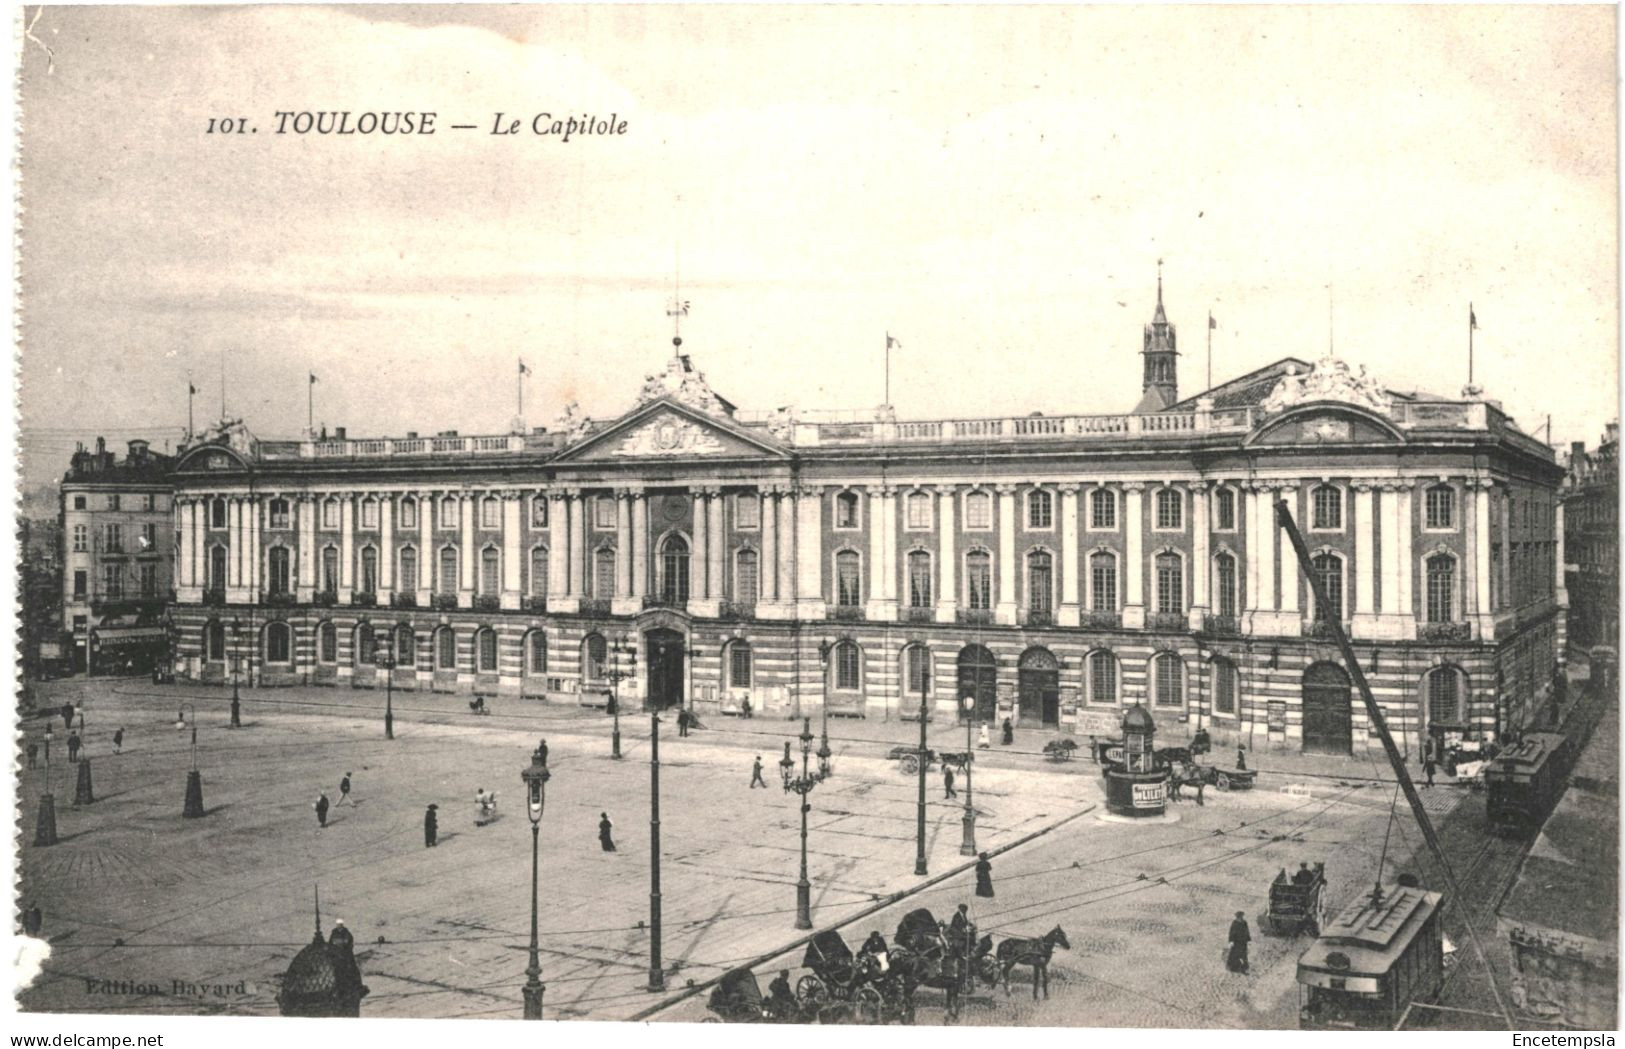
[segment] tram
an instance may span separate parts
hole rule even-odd
[[[1443,984],[1443,944],[1440,909],[1442,894],[1415,887],[1395,885],[1381,886],[1348,905],[1299,959],[1297,970],[1300,1028],[1319,1030],[1393,1030],[1411,1003],[1432,1001],[1438,994]]]
[[[1527,734],[1521,742],[1500,752],[1483,772],[1487,791],[1486,817],[1491,830],[1504,836],[1532,837],[1563,791],[1573,759],[1573,747],[1565,734],[1540,732]]]

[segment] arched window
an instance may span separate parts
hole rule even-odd
[[[849,550],[842,550],[835,555],[837,606],[849,608],[859,606],[862,600],[861,593],[860,559],[857,552]]]
[[[1091,578],[1091,611],[1110,613],[1118,611],[1117,592],[1118,570],[1116,557],[1113,553],[1103,551],[1092,554],[1089,559]]]
[[[1453,530],[1455,526],[1455,493],[1453,487],[1448,484],[1441,483],[1428,488],[1425,493],[1425,528],[1432,530]]]
[[[1163,652],[1153,658],[1151,668],[1154,681],[1154,702],[1156,707],[1181,707],[1184,702],[1184,667],[1179,657],[1175,653]]]
[[[545,633],[540,630],[533,630],[527,636],[527,672],[533,675],[544,675],[547,671],[547,642]]]
[[[451,627],[440,627],[435,634],[436,650],[436,669],[448,671],[455,671],[457,667],[457,650],[455,633]]]
[[[1461,706],[1464,693],[1461,673],[1456,667],[1440,666],[1428,672],[1426,679],[1427,715],[1429,724],[1457,725],[1465,722],[1465,713]]]
[[[752,687],[752,650],[748,641],[736,640],[727,645],[728,653],[727,660],[729,687],[739,689],[747,689]]]
[[[1426,621],[1430,623],[1449,623],[1454,621],[1455,561],[1449,554],[1439,553],[1426,559]]]
[[[1090,520],[1090,528],[1098,530],[1115,530],[1117,526],[1116,501],[1115,491],[1098,487],[1091,491],[1090,500],[1091,515]]]
[[[354,666],[359,667],[375,665],[376,660],[376,643],[373,625],[364,622],[357,626],[355,631]]]
[[[289,504],[286,499],[277,498],[271,500],[268,507],[269,527],[274,530],[287,530],[290,526],[290,515]]]
[[[360,584],[358,589],[361,593],[368,594],[376,593],[378,578],[378,552],[376,548],[371,546],[364,546],[360,552]]]
[[[399,513],[400,521],[400,526],[403,530],[419,528],[418,515],[418,501],[414,498],[408,497],[401,500]]]
[[[1331,553],[1322,553],[1312,557],[1311,566],[1326,595],[1326,604],[1316,607],[1316,622],[1342,621],[1343,617],[1343,561],[1338,555]]]
[[[547,547],[539,546],[532,549],[530,556],[529,592],[534,597],[543,598],[547,595],[549,551]]]
[[[406,547],[401,549],[399,557],[400,562],[399,577],[399,590],[406,593],[417,591],[419,578],[417,552],[413,547]]]
[[[918,697],[929,691],[931,680],[931,661],[929,649],[918,643],[909,645],[905,650],[903,662],[906,676],[905,694]]]
[[[860,525],[859,498],[858,493],[851,491],[843,491],[836,494],[834,508],[835,519],[834,528],[846,530],[857,529]]]
[[[992,526],[992,498],[990,493],[978,490],[967,493],[964,500],[965,506],[965,528],[972,530],[990,530]]]
[[[908,607],[915,609],[927,609],[932,607],[932,564],[931,555],[925,551],[916,550],[907,553]]]
[[[1215,600],[1216,614],[1225,617],[1235,617],[1237,613],[1237,571],[1236,560],[1230,553],[1221,553],[1214,559],[1215,577]]]
[[[395,661],[397,666],[406,669],[415,668],[417,659],[417,649],[415,633],[412,627],[402,623],[395,629]]]
[[[273,595],[284,595],[289,593],[291,580],[289,549],[281,546],[272,546],[268,552],[268,592]]]
[[[1156,556],[1155,565],[1157,588],[1157,612],[1164,614],[1181,614],[1184,609],[1183,601],[1184,593],[1182,558],[1176,553],[1164,552]]]
[[[689,598],[689,546],[681,536],[673,534],[667,537],[662,546],[661,565],[662,569],[661,596],[666,603],[685,603]]]
[[[602,635],[595,633],[589,635],[582,641],[582,673],[584,681],[590,683],[602,683],[605,677],[607,654],[607,643]]]
[[[1028,584],[1027,597],[1029,611],[1041,614],[1048,614],[1053,609],[1053,576],[1051,555],[1045,551],[1032,551],[1027,558],[1027,580]]]
[[[966,604],[969,609],[982,611],[991,610],[991,556],[986,550],[974,550],[966,555]]]
[[[594,555],[594,578],[595,596],[601,599],[614,598],[616,591],[616,551],[609,548],[599,548]]]
[[[318,660],[325,664],[336,664],[338,656],[338,642],[336,625],[331,621],[323,621],[318,628]]]
[[[227,552],[223,546],[215,545],[210,548],[209,568],[210,584],[211,589],[224,590],[226,586],[227,576]]]
[[[1028,493],[1027,505],[1028,515],[1027,526],[1029,530],[1049,530],[1053,525],[1053,510],[1051,493],[1043,490],[1035,490]]]
[[[225,630],[222,622],[216,620],[208,623],[204,630],[204,659],[208,662],[223,662],[225,657]]]
[[[1156,522],[1155,526],[1157,530],[1181,530],[1183,526],[1183,509],[1184,501],[1183,492],[1174,488],[1162,488],[1156,492]]]
[[[481,550],[480,559],[480,593],[485,596],[497,596],[500,592],[500,556],[498,550],[490,546]]]
[[[268,663],[289,664],[292,660],[292,643],[290,626],[282,622],[273,622],[267,626],[265,634],[265,645],[264,658]]]
[[[834,654],[834,687],[839,690],[854,691],[861,689],[861,653],[857,645],[851,641],[843,641],[837,644]]]
[[[1117,661],[1113,654],[1105,650],[1097,650],[1089,656],[1089,676],[1090,702],[1098,704],[1116,704],[1118,700],[1118,684]]]
[[[1238,677],[1235,665],[1227,660],[1217,659],[1212,663],[1214,686],[1214,713],[1233,716],[1237,711],[1238,689]]]
[[[322,548],[321,565],[321,588],[324,593],[332,595],[337,593],[339,576],[339,552],[337,548],[332,546]]]
[[[1312,490],[1311,499],[1312,529],[1321,530],[1341,530],[1343,526],[1343,495],[1341,489],[1331,485],[1319,485]]]
[[[1235,492],[1229,488],[1218,488],[1215,493],[1215,529],[1228,531],[1236,529],[1235,498]]]
[[[450,546],[440,549],[436,592],[441,595],[452,596],[457,594],[459,587],[459,561],[457,548]]]
[[[758,572],[759,560],[757,552],[751,549],[740,549],[735,556],[735,570],[733,579],[734,593],[734,600],[741,604],[754,604],[759,598],[759,583]]]
[[[476,666],[477,672],[487,674],[498,673],[498,648],[496,632],[490,626],[478,630],[475,638]]]

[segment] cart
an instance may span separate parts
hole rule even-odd
[[[1326,912],[1324,863],[1317,862],[1309,869],[1313,877],[1302,882],[1282,869],[1271,884],[1269,891],[1269,911],[1259,919],[1261,931],[1278,936],[1295,936],[1304,932],[1317,937],[1325,923]]]
[[[1073,740],[1063,738],[1050,741],[1044,745],[1043,752],[1047,759],[1056,762],[1071,761],[1079,745]]]
[[[1247,770],[1201,765],[1191,761],[1188,767],[1197,770],[1205,782],[1223,791],[1238,790],[1250,790],[1254,788],[1258,770]]]
[[[715,1015],[707,1018],[705,1022],[760,1023],[769,1018],[768,1010],[753,971],[747,968],[727,971],[714,986],[706,1006]]]
[[[900,770],[906,774],[915,774],[919,772],[921,765],[921,750],[916,747],[895,747],[888,753],[888,760],[898,761]],[[937,754],[927,747],[924,752],[925,758],[925,766],[928,770],[937,760]]]

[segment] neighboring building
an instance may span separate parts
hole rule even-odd
[[[46,674],[58,673],[63,665],[61,528],[57,520],[23,517],[18,521],[19,585],[22,598],[20,613],[22,636],[21,663],[25,678],[33,679]]]
[[[1174,338],[1159,297],[1146,342],[1141,412],[1113,415],[896,421],[888,412],[829,416],[737,412],[679,352],[619,419],[591,422],[568,411],[560,433],[263,442],[236,425],[182,454],[175,472],[181,540],[175,626],[184,673],[220,682],[239,652],[254,682],[313,681],[372,688],[379,649],[394,650],[396,687],[510,693],[557,702],[604,704],[623,641],[638,654],[626,696],[731,712],[746,695],[760,713],[813,712],[907,718],[923,704],[951,718],[960,696],[973,695],[977,716],[1088,733],[1140,701],[1163,723],[1210,726],[1220,739],[1341,752],[1373,744],[1367,718],[1323,626],[1334,615],[1350,628],[1360,660],[1406,747],[1428,728],[1487,734],[1531,718],[1549,690],[1560,645],[1559,469],[1549,448],[1521,432],[1493,401],[1394,393],[1339,361],[1287,359],[1180,402]],[[1271,505],[1289,502],[1331,593],[1330,608],[1316,610]]]
[[[1570,598],[1569,639],[1574,651],[1587,653],[1601,645],[1616,659],[1620,625],[1619,612],[1618,423],[1610,423],[1595,453],[1588,455],[1582,441],[1572,444],[1562,501],[1565,541],[1567,586]]]
[[[175,539],[170,474],[174,459],[151,450],[148,441],[132,440],[122,462],[98,436],[94,453],[81,449],[74,454],[61,486],[62,569],[62,627],[74,669],[92,672],[145,671],[167,656],[166,605],[172,598]]]

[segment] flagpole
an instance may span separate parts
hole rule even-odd
[[[187,434],[189,443],[195,432],[194,423],[194,412],[193,407],[196,391],[195,384],[193,383],[190,371],[188,377],[188,419]]]
[[[1474,358],[1473,333],[1476,326],[1476,319],[1471,301],[1469,307],[1469,369],[1468,386],[1474,385]]]
[[[1206,390],[1212,390],[1212,371],[1211,366],[1212,362],[1211,351],[1212,331],[1214,328],[1214,319],[1210,309],[1208,318],[1206,354]]]
[[[314,377],[313,372],[307,372],[307,432],[314,434],[313,417],[313,397]]]
[[[888,331],[886,339],[884,375],[884,404],[890,405],[889,387],[890,361],[890,350],[892,341]]]
[[[517,417],[522,421],[524,416],[523,409],[523,380],[525,373],[524,365],[521,361],[518,373],[517,379],[518,399],[517,401],[518,407]]]

